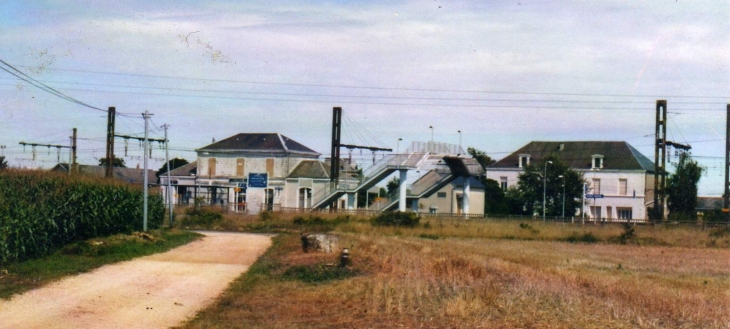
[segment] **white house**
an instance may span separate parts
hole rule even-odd
[[[629,144],[622,141],[533,141],[487,168],[487,177],[498,182],[503,190],[518,184],[518,177],[526,165],[539,161],[552,154],[575,170],[582,172],[587,183],[587,194],[602,196],[602,198],[585,198],[583,209],[577,209],[576,214],[585,213],[590,219],[629,219],[644,220],[648,219],[647,208],[652,206],[653,200],[654,163]]]
[[[202,199],[205,204],[214,205],[229,206],[233,209],[252,212],[283,207],[294,208],[308,208],[312,195],[329,183],[329,167],[317,160],[319,153],[283,135],[276,133],[241,133],[195,150],[198,156],[195,162],[171,171],[175,203],[188,205],[196,198]],[[163,188],[167,183],[167,177],[162,174],[161,181]],[[248,180],[252,178],[257,179],[256,183]]]

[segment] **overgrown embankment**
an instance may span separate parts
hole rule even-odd
[[[44,256],[65,245],[73,242],[120,233],[128,233],[142,229],[142,218],[143,192],[141,188],[120,182],[37,171],[8,170],[0,172],[0,264]],[[149,199],[148,224],[149,228],[158,228],[164,217],[164,207],[161,196],[151,192]]]

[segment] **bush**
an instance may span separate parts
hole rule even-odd
[[[419,237],[425,239],[435,240],[439,239],[439,236],[437,235],[431,234],[427,234],[423,233],[425,234],[420,234]]]
[[[44,256],[69,243],[97,237],[142,230],[142,217],[143,191],[140,187],[117,181],[80,176],[38,171],[5,170],[0,173],[0,263],[4,263]],[[148,210],[148,227],[152,229],[159,227],[164,217],[164,207],[161,194],[151,193],[149,197]]]
[[[709,237],[714,238],[721,238],[725,237],[730,236],[730,227],[724,226],[713,229],[708,233]]]
[[[345,279],[357,275],[357,273],[347,268],[321,265],[300,265],[296,266],[293,266],[287,269],[283,274],[283,278],[294,279],[308,283],[321,283],[336,280]]]
[[[385,226],[415,227],[419,225],[420,218],[417,213],[409,212],[390,212],[375,216],[371,221],[372,225]]]
[[[267,211],[263,211],[259,213],[259,216],[262,221],[276,220],[276,216],[273,212]]]
[[[189,208],[185,210],[185,216],[181,222],[182,226],[197,225],[210,225],[220,221],[224,218],[221,212],[218,208],[199,207],[201,208]]]
[[[521,229],[528,230],[531,234],[535,235],[539,234],[539,230],[538,230],[534,228],[530,225],[525,223],[520,223],[519,226]]]
[[[629,241],[633,239],[635,236],[635,230],[632,226],[632,225],[627,222],[622,225],[624,230],[624,231],[619,237],[619,241],[621,244],[625,244]]]
[[[565,239],[565,241],[572,243],[576,243],[580,242],[587,243],[596,243],[600,241],[600,239],[590,232],[587,232],[580,234],[576,232],[572,232],[570,236]]]
[[[303,229],[307,228],[306,229],[310,231],[326,232],[334,230],[336,226],[342,223],[346,223],[351,221],[353,219],[347,215],[343,216],[339,216],[334,219],[330,220],[325,219],[319,216],[311,215],[307,217],[298,216],[293,219],[293,224],[298,226]]]

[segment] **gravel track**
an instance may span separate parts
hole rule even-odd
[[[9,300],[0,300],[0,328],[168,328],[182,323],[210,304],[226,289],[230,282],[245,272],[249,267],[271,244],[271,236],[252,234],[208,232],[199,232],[206,236],[198,240],[164,253],[138,258],[133,260],[101,267],[91,272],[69,277],[45,286],[14,297]]]

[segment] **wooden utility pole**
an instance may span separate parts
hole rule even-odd
[[[364,146],[352,144],[345,144],[341,143],[341,134],[342,126],[341,128],[342,108],[340,107],[334,107],[333,110],[332,143],[331,148],[331,156],[330,181],[336,184],[339,177],[340,157],[340,148],[344,147],[350,150],[350,166],[352,161],[351,151],[354,149],[365,149],[373,152],[373,164],[375,161],[375,151],[381,151],[392,152],[393,149],[370,146]]]
[[[651,217],[651,222],[662,221],[664,214],[665,179],[666,143],[666,124],[667,104],[666,100],[657,100],[656,105],[655,145],[655,157],[654,180],[654,194],[653,213]]]
[[[330,181],[333,186],[333,188],[337,185],[339,177],[340,155],[340,147],[341,127],[342,107],[334,107],[333,110],[332,137],[331,149],[330,170]]]
[[[167,171],[167,182],[166,195],[169,207],[169,224],[171,228],[173,224],[173,208],[172,191],[170,167],[169,150],[169,143],[168,139],[167,132],[169,125],[165,124],[163,125],[165,137],[165,152]]]
[[[667,104],[666,100],[657,100],[656,107],[656,129],[655,134],[656,138],[655,151],[654,191],[654,210],[651,218],[653,225],[657,221],[663,221],[665,205],[667,198],[667,182],[666,159],[666,147],[670,146],[683,151],[689,151],[692,146],[666,140],[667,130]]]
[[[727,122],[725,128],[725,191],[722,196],[722,210],[728,217],[728,221],[730,221],[730,201],[730,103],[727,106],[727,112],[725,115],[725,121]]]
[[[147,233],[148,209],[148,177],[147,173],[148,167],[148,149],[149,145],[148,136],[148,124],[150,117],[153,115],[146,110],[142,115],[145,120],[144,143],[144,156],[143,179],[144,185],[143,190],[143,194],[144,198],[143,203],[143,231]]]
[[[77,128],[73,128],[72,140],[71,155],[70,172],[73,174],[78,174],[77,153]]]
[[[107,133],[106,148],[106,153],[107,165],[105,173],[105,177],[109,178],[113,177],[114,151],[115,124],[115,120],[116,114],[115,107],[109,107],[108,110]]]

